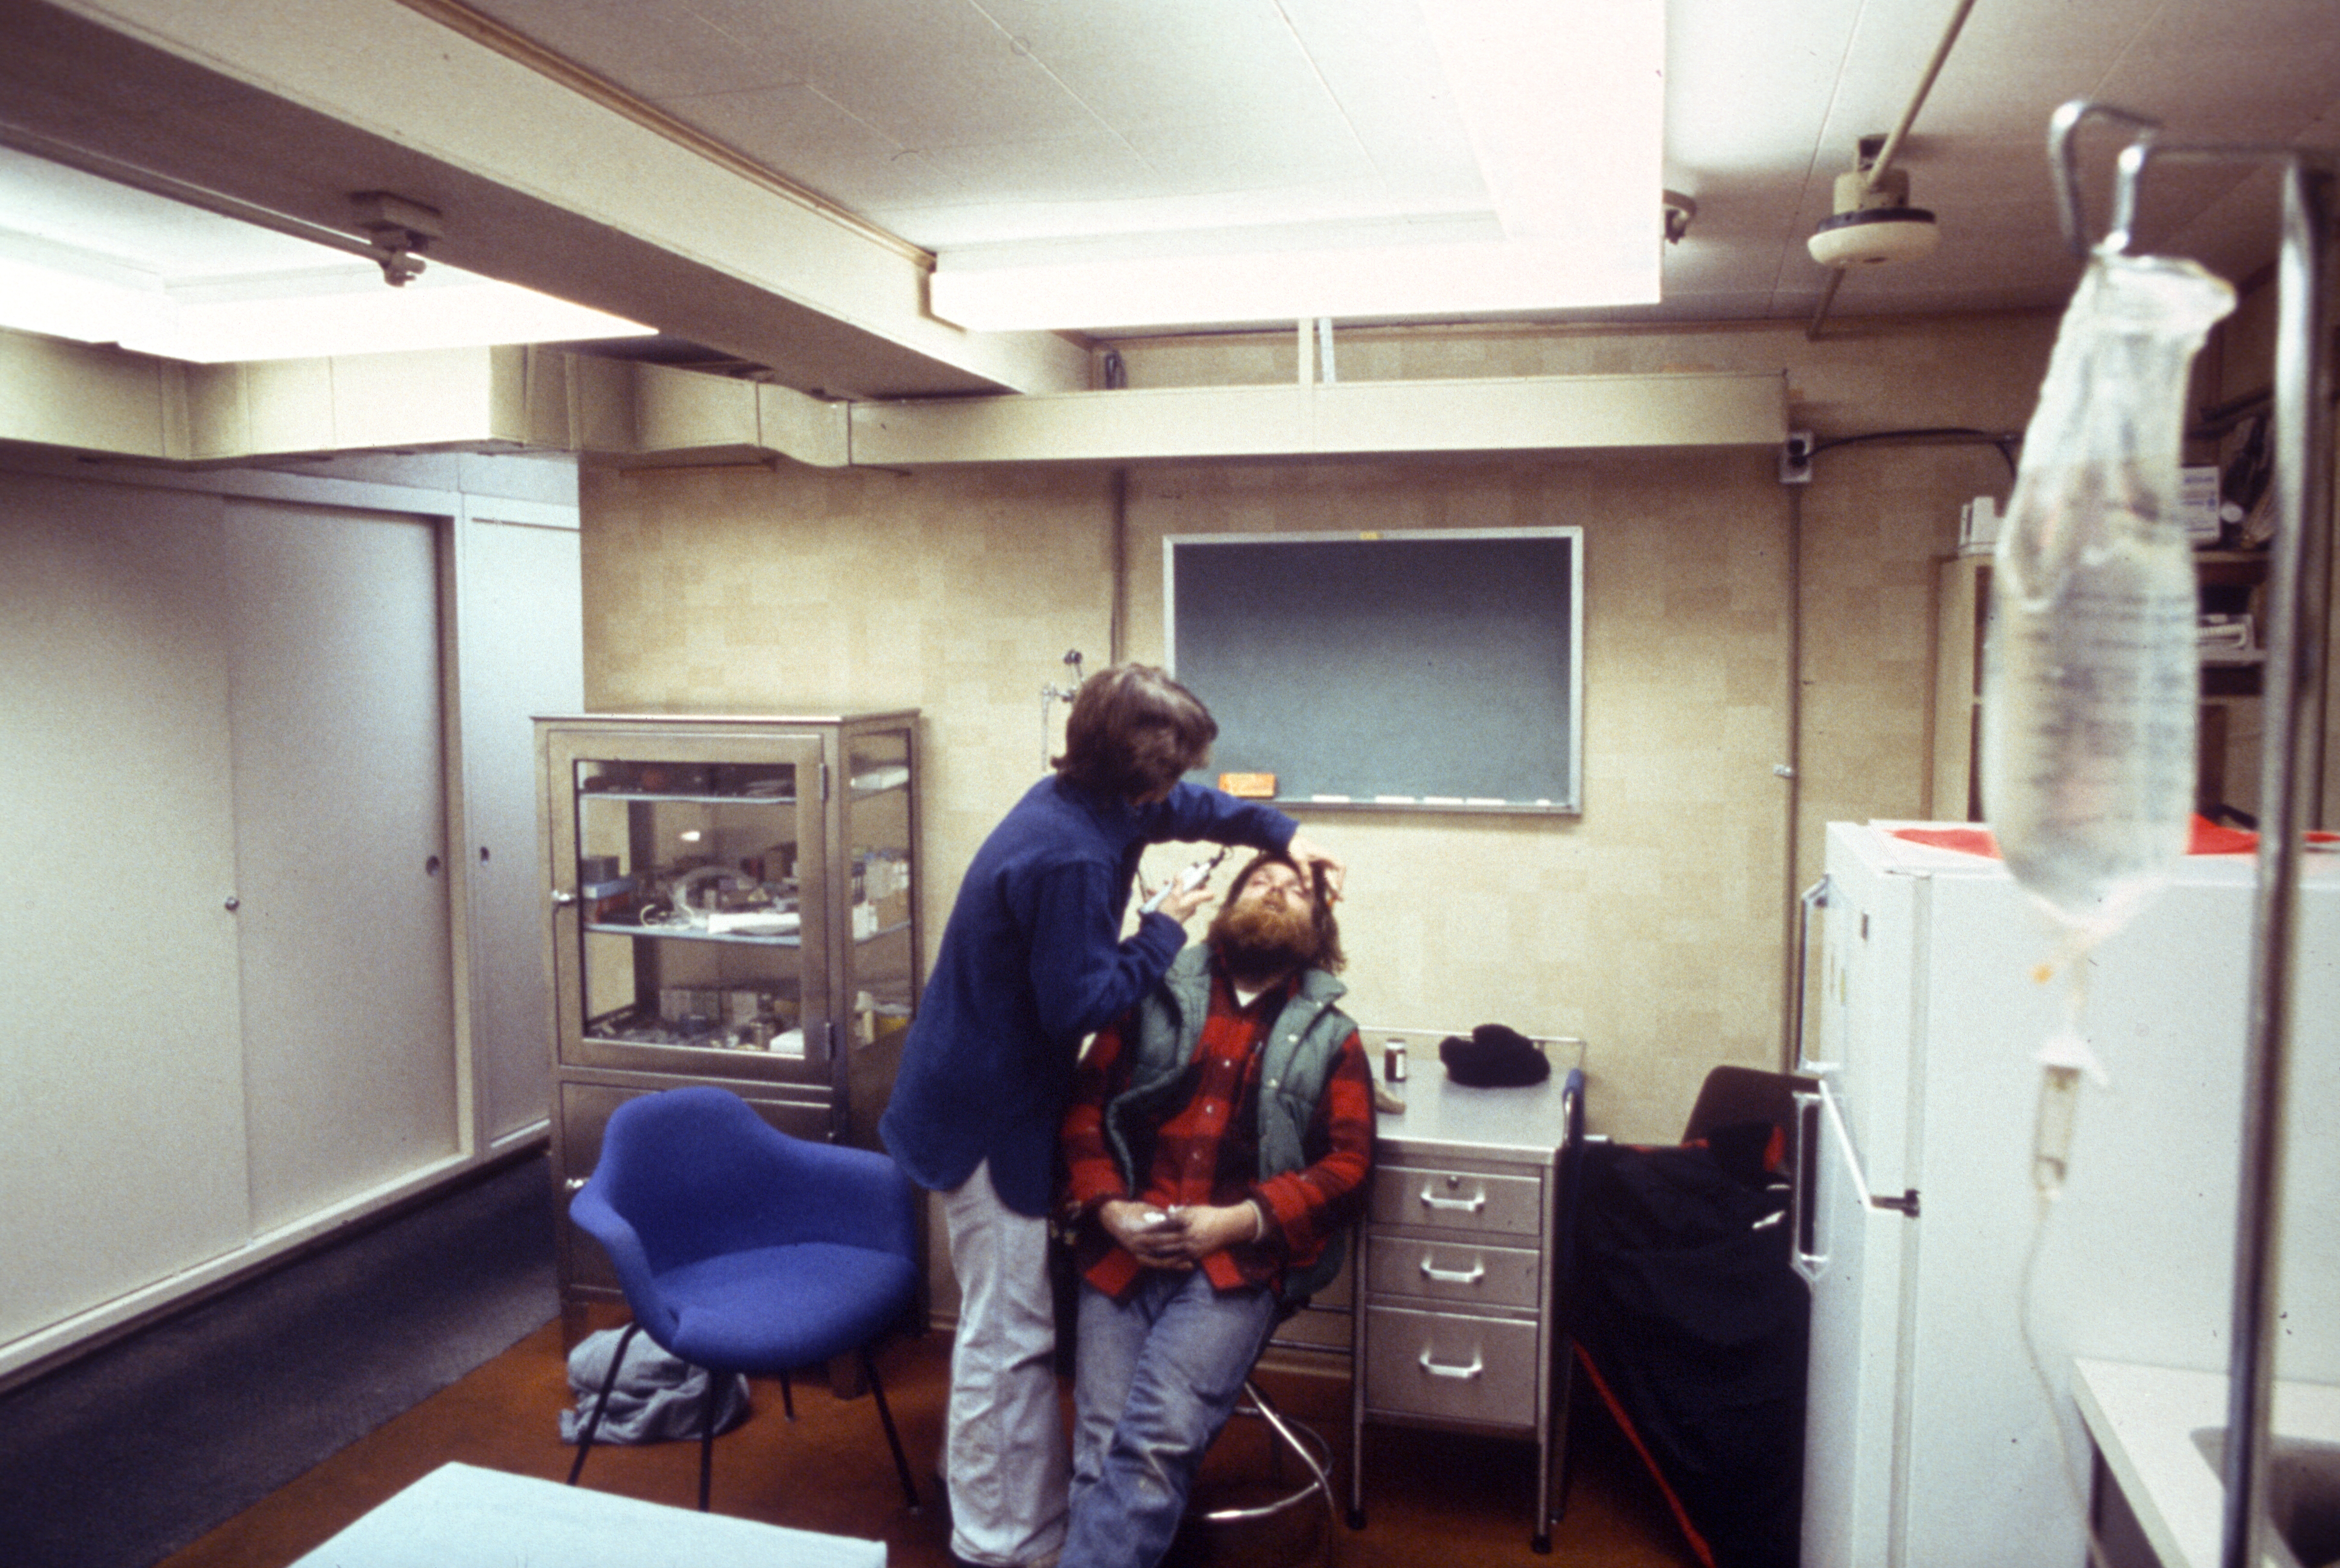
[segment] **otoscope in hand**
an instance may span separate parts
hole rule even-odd
[[[1216,854],[1191,865],[1140,906],[1140,914],[1155,912],[1174,895],[1191,892],[1201,887],[1229,852],[1223,845]]]

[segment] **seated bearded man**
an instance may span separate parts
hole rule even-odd
[[[1061,1568],[1112,1563],[1153,1568],[1171,1545],[1201,1454],[1230,1414],[1244,1378],[1282,1312],[1329,1281],[1341,1265],[1343,1229],[1361,1206],[1372,1156],[1373,1114],[1371,1076],[1354,1023],[1334,1005],[1344,993],[1338,931],[1324,889],[1272,850],[1243,868],[1203,943],[1183,950],[1154,993],[1097,1037],[1080,1066],[1062,1135],[1081,1276],[1071,1512]]]

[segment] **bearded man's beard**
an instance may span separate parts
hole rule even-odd
[[[1312,910],[1304,904],[1287,901],[1279,908],[1256,904],[1231,905],[1224,908],[1213,923],[1207,938],[1233,974],[1246,979],[1268,980],[1313,964],[1319,948]]]

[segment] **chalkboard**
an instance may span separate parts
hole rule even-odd
[[[1473,531],[1177,535],[1165,538],[1165,624],[1171,670],[1210,708],[1222,730],[1203,782],[1226,772],[1274,774],[1279,804],[1332,808],[1581,813],[1581,529],[1565,527]]]

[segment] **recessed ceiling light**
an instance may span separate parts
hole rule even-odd
[[[1055,242],[945,250],[938,256],[929,302],[937,316],[975,330],[1104,330],[1198,324],[1508,313],[1655,303],[1659,299],[1664,44],[1663,0],[1423,0],[1422,15],[1479,164],[1485,208],[1413,225],[1388,223],[1348,232],[1266,225],[1149,251],[1125,243],[1091,253]]]

